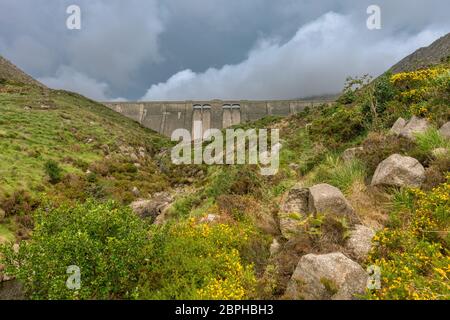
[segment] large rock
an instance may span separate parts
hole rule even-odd
[[[310,193],[309,202],[308,200],[310,213],[333,214],[339,216],[354,216],[354,210],[342,193],[339,189],[335,187],[328,184],[319,184],[314,186],[309,189]]]
[[[427,120],[423,118],[419,118],[415,116],[413,116],[404,128],[401,130],[400,135],[406,138],[414,140],[416,134],[423,133],[427,131],[430,126]]]
[[[367,284],[368,276],[361,266],[344,255],[339,252],[321,255],[309,254],[302,257],[299,262],[292,276],[287,288],[285,296],[288,299],[323,300],[351,300],[357,298],[356,295],[364,294]]]
[[[133,211],[142,218],[151,218],[154,222],[157,218],[157,217],[163,214],[173,201],[173,197],[168,193],[163,192],[153,195],[152,199],[144,200],[139,200],[131,203],[130,206]]]
[[[450,150],[442,147],[443,148],[437,148],[432,150],[432,152],[431,152],[434,158],[442,158],[447,156],[448,153],[449,155]]]
[[[346,247],[349,251],[352,257],[359,261],[364,261],[368,258],[368,254],[372,247],[372,241],[375,235],[375,231],[368,227],[361,225],[356,225],[353,231],[352,230],[348,239],[346,243]]]
[[[300,232],[300,228],[299,223],[306,217],[309,212],[308,199],[309,201],[309,190],[300,186],[294,186],[287,194],[284,199],[282,203],[280,212],[278,214],[280,225],[281,232],[284,238],[289,239],[291,238]]]
[[[405,119],[401,118],[399,118],[394,124],[390,130],[391,133],[398,135],[400,135],[402,131],[405,127],[407,125],[407,121]]]
[[[448,122],[442,126],[439,131],[441,135],[448,139],[450,139],[450,122]]]
[[[345,150],[342,155],[342,158],[344,162],[350,162],[356,158],[357,154],[363,151],[365,149],[362,147],[357,147],[353,148],[350,148]]]
[[[420,187],[425,179],[425,170],[418,160],[411,157],[403,156],[398,154],[394,154],[380,163],[376,170],[371,183],[374,186],[381,185],[403,187]]]

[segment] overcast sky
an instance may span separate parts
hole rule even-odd
[[[428,45],[439,37],[450,32],[450,0],[276,0],[70,0],[0,0],[0,53],[31,75],[51,87],[76,91],[98,100],[174,100],[197,99],[289,99],[337,92],[342,89],[345,78],[350,75],[380,74],[403,57],[420,47]],[[367,30],[367,8],[371,3],[381,6],[382,30]],[[67,8],[71,3],[81,7],[81,30],[68,30],[66,26]]]

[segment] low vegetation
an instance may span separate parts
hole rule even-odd
[[[294,267],[302,254],[327,252],[341,246],[348,237],[349,221],[318,216],[306,218],[303,236],[290,241],[281,240],[285,250],[275,259],[269,254],[270,243],[281,234],[276,215],[285,192],[297,182],[307,186],[319,183],[328,183],[341,189],[356,208],[362,208],[359,218],[380,228],[366,265],[374,264],[383,268],[382,289],[366,292],[365,299],[448,299],[450,295],[448,283],[449,265],[450,160],[448,154],[436,158],[432,152],[437,148],[449,148],[449,143],[435,130],[450,119],[450,71],[448,63],[424,70],[393,75],[388,73],[372,81],[368,77],[349,79],[343,94],[336,103],[306,110],[286,119],[272,117],[241,126],[280,128],[283,145],[278,175],[263,177],[256,166],[200,166],[178,167],[172,165],[166,151],[171,142],[93,102],[66,92],[27,88],[11,84],[3,85],[0,97],[0,147],[3,151],[0,155],[0,205],[6,213],[4,225],[0,225],[0,236],[11,242],[13,231],[17,240],[24,239],[17,254],[8,243],[1,250],[8,273],[22,281],[30,299],[276,299],[281,297]],[[379,163],[394,153],[416,157],[425,166],[426,180],[422,190],[373,189],[369,183]],[[145,196],[180,185],[190,185],[194,192],[179,195],[167,213],[167,224],[149,225],[135,216],[126,205],[138,197],[133,191],[134,186]],[[388,131],[399,117],[409,119],[414,115],[427,118],[433,127],[414,141],[392,135]],[[66,289],[67,269],[71,264],[81,267],[83,285],[77,292]],[[342,160],[342,151],[355,146],[363,147],[351,160]],[[331,293],[337,289],[324,280]],[[382,219],[374,219],[375,215],[387,215]]]

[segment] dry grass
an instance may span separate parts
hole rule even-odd
[[[348,193],[347,198],[355,210],[362,224],[373,228],[377,230],[383,227],[387,221],[389,210],[390,196],[382,190],[374,187],[367,186],[361,181],[356,181],[351,187]]]

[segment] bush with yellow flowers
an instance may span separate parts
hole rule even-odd
[[[143,270],[139,288],[135,298],[154,299],[206,299],[231,300],[248,299],[254,297],[256,281],[252,264],[242,257],[240,252],[256,234],[251,227],[242,224],[208,223],[202,223],[191,217],[190,219],[171,223],[161,227],[156,227],[151,238],[151,244],[148,248],[147,263]]]
[[[418,189],[402,191],[398,194],[394,203],[396,208],[391,218],[391,225],[378,233],[374,239],[376,244],[370,253],[369,264],[378,266],[381,270],[381,289],[368,292],[367,299],[415,299],[419,300],[436,299],[450,299],[450,258],[449,254],[450,242],[449,234],[450,220],[450,174],[447,174],[447,181],[429,192],[424,192]]]
[[[403,101],[410,103],[416,103],[425,100],[433,94],[433,93],[439,86],[436,85],[436,81],[443,82],[442,77],[450,72],[449,68],[442,66],[409,72],[404,72],[392,75],[390,79],[391,83],[401,91],[400,96]]]
[[[427,117],[429,112],[429,110],[427,104],[423,102],[419,103],[411,104],[410,109],[411,114],[412,114],[419,117]]]

